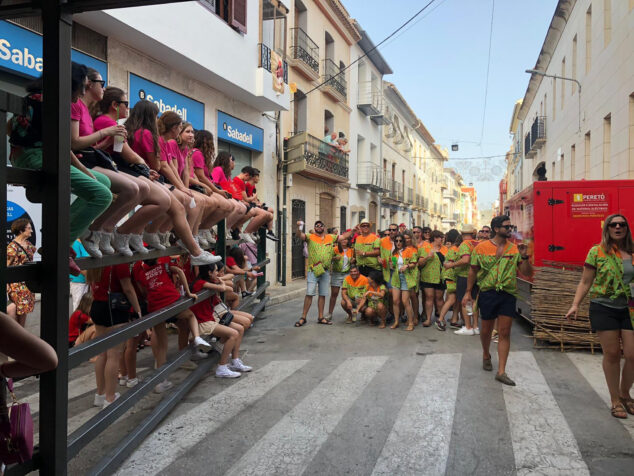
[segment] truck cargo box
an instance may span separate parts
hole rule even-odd
[[[584,263],[587,253],[591,246],[600,242],[603,223],[606,216],[615,213],[623,214],[630,224],[634,224],[634,180],[620,180],[590,181],[548,181],[534,182],[533,185],[518,193],[505,203],[505,212],[511,217],[511,223],[515,226],[514,241],[527,243],[533,264],[537,266],[547,265],[551,262],[567,263],[580,265]]]

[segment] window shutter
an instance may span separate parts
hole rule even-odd
[[[247,30],[247,0],[229,0],[229,24],[236,29],[242,33],[246,34]]]

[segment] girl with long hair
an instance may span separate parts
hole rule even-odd
[[[128,135],[128,144],[145,162],[152,170],[157,171],[161,169],[160,160],[159,136],[157,125],[158,107],[150,101],[143,100],[136,103],[125,124]],[[169,186],[161,186],[164,191],[168,193],[170,200],[166,220],[156,220],[146,227],[144,238],[147,243],[156,248],[165,248],[154,233],[161,231],[165,234],[163,243],[167,244],[166,238],[172,228],[192,257],[192,265],[198,265],[207,264],[219,261],[219,258],[206,251],[202,250],[194,238],[185,216],[186,208],[174,194],[169,192]]]
[[[248,210],[246,205],[242,202],[240,193],[236,191],[233,183],[231,180],[231,173],[235,166],[235,158],[229,153],[225,151],[220,151],[216,157],[211,172],[213,182],[218,186],[227,191],[232,195],[235,206],[234,212],[227,217],[227,230],[231,230],[232,238],[238,240],[240,237],[242,226],[252,217],[252,213]]]
[[[420,273],[420,279],[424,292],[425,299],[423,308],[426,319],[423,323],[424,328],[431,326],[434,306],[439,313],[444,304],[443,298],[444,292],[444,287],[441,277],[441,272],[444,260],[444,256],[441,252],[443,245],[444,234],[437,230],[433,230],[430,235],[431,242],[423,245],[419,250],[419,266],[423,266]]]
[[[140,233],[149,220],[139,224],[139,218],[115,228],[118,222],[148,198],[150,189],[148,184],[128,175],[119,173],[114,167],[106,165],[104,161],[95,162],[94,158],[102,155],[113,144],[114,136],[125,137],[126,132],[124,126],[114,125],[95,132],[94,125],[90,109],[103,98],[105,82],[96,70],[88,67],[88,84],[84,95],[71,105],[71,148],[80,158],[84,165],[105,175],[110,179],[112,192],[116,194],[116,198],[107,210],[90,225],[89,230],[81,239],[86,251],[94,257],[101,257],[102,253],[113,255],[116,251],[127,256],[133,255],[130,246],[140,253],[146,253]]]
[[[579,307],[585,296],[590,293],[589,317],[592,329],[597,332],[603,355],[603,369],[611,399],[611,416],[622,419],[628,418],[628,413],[634,416],[634,401],[631,397],[631,388],[634,381],[634,333],[632,321],[634,321],[634,243],[628,221],[624,215],[612,214],[604,220],[601,243],[592,247],[587,255],[581,279],[576,291],[572,305],[566,315],[566,319],[576,319]],[[621,348],[625,360],[625,364],[621,373]]]
[[[390,266],[393,271],[391,282],[392,289],[391,290],[393,305],[393,310],[395,321],[391,328],[394,329],[399,326],[399,319],[401,302],[404,306],[408,321],[407,331],[414,331],[414,321],[413,308],[411,303],[410,294],[415,292],[417,284],[416,279],[417,274],[416,269],[418,257],[415,247],[406,247],[406,243],[404,235],[399,233],[394,238],[394,247],[390,262]]]
[[[439,318],[436,322],[436,326],[439,331],[446,331],[446,326],[445,317],[449,310],[453,310],[451,324],[458,324],[460,304],[456,298],[456,285],[457,281],[455,271],[455,262],[460,258],[458,249],[462,241],[462,236],[458,230],[453,229],[446,233],[446,245],[449,245],[442,271],[442,278],[445,282],[446,288],[446,300],[440,312]]]

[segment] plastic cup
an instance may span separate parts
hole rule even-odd
[[[119,153],[121,153],[123,148],[124,141],[124,137],[122,136],[116,135],[118,136],[114,136],[113,151]]]

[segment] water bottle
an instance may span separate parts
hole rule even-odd
[[[473,304],[474,303],[470,302],[465,306],[467,313],[468,316],[473,316]]]

